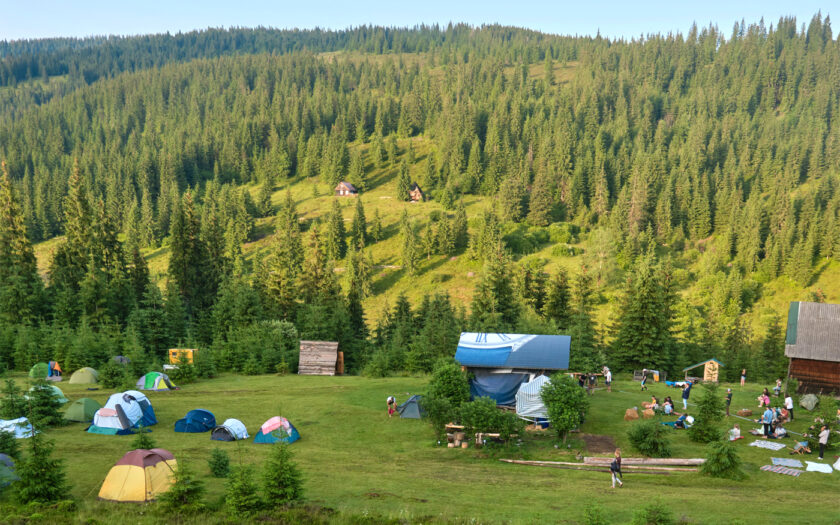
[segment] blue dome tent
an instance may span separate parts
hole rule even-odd
[[[210,431],[216,426],[216,421],[214,415],[209,411],[202,409],[195,409],[188,412],[185,417],[176,421],[174,427],[174,432],[189,433],[200,433]]]

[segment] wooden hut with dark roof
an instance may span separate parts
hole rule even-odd
[[[358,192],[357,188],[352,184],[345,181],[341,181],[335,188],[335,196],[357,196]]]
[[[411,187],[409,191],[409,198],[411,202],[420,202],[424,201],[424,194],[422,190],[416,182],[414,182]]]
[[[840,305],[808,302],[792,302],[790,306],[787,325],[785,354],[790,360],[788,375],[799,380],[799,393],[817,393],[840,392]]]

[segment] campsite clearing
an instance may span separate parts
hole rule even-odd
[[[218,421],[239,418],[253,436],[270,417],[280,415],[294,422],[303,438],[290,446],[304,477],[306,503],[339,511],[330,518],[348,523],[355,516],[380,516],[415,522],[479,521],[485,523],[578,523],[583,509],[591,503],[602,506],[613,523],[628,523],[637,507],[659,498],[689,523],[722,524],[737,518],[748,522],[760,514],[763,520],[786,522],[794,516],[798,523],[832,523],[836,518],[836,496],[840,483],[840,473],[826,474],[807,472],[796,478],[758,470],[777,453],[737,443],[750,477],[744,482],[710,479],[693,472],[670,472],[668,476],[626,472],[624,489],[610,492],[608,473],[540,468],[498,462],[498,458],[575,462],[578,454],[592,456],[576,433],[570,436],[570,449],[556,449],[551,432],[540,432],[521,446],[459,450],[435,446],[432,429],[424,420],[388,418],[383,401],[393,393],[399,402],[426,391],[427,377],[373,379],[349,376],[228,376],[182,385],[179,391],[147,392],[160,423],[150,428],[157,446],[171,451],[180,464],[189,464],[206,484],[211,512],[197,521],[206,524],[225,521],[220,502],[224,492],[224,480],[210,477],[207,461],[213,448],[222,448],[230,454],[232,463],[262,464],[272,447],[253,443],[253,439],[231,442],[212,441],[208,433],[174,433],[174,423],[192,408],[211,410]],[[45,432],[56,444],[56,455],[64,460],[72,495],[79,503],[77,522],[93,519],[101,523],[160,523],[161,515],[146,506],[96,501],[96,496],[110,469],[131,447],[134,436],[113,436],[85,433],[81,422]],[[583,433],[610,436],[628,457],[636,456],[625,433],[632,423],[623,421],[624,410],[645,401],[651,393],[660,396],[674,391],[659,383],[650,384],[649,391],[640,395],[628,381],[615,381],[612,394],[596,389]],[[672,432],[674,457],[703,458],[703,447],[688,441],[685,431]],[[88,396],[103,404],[111,391],[87,391],[85,385],[64,384],[65,394],[72,400]],[[750,406],[761,388],[754,386],[734,393],[733,409]],[[808,414],[802,409],[790,430],[801,431]],[[726,421],[747,428],[747,423],[732,416]],[[14,376],[24,385],[26,377]]]

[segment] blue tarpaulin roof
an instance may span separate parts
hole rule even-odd
[[[552,370],[566,370],[569,365],[570,337],[565,335],[532,335],[518,334],[462,333],[454,358],[463,366],[485,368],[502,368]]]

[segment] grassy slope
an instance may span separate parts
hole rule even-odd
[[[604,507],[611,523],[626,523],[638,506],[658,497],[667,502],[691,523],[728,523],[737,517],[747,522],[760,514],[766,521],[785,521],[795,514],[798,523],[831,523],[836,507],[839,474],[804,473],[800,479],[757,471],[773,455],[787,455],[747,447],[748,439],[737,444],[748,466],[749,479],[742,483],[709,479],[690,472],[667,476],[626,474],[624,489],[611,491],[607,473],[560,470],[503,464],[495,459],[503,457],[572,461],[581,442],[573,440],[571,450],[555,449],[549,436],[529,437],[524,446],[505,451],[452,450],[434,446],[431,428],[422,421],[386,418],[384,408],[386,395],[395,394],[401,400],[425,389],[425,378],[366,379],[358,377],[228,376],[185,386],[179,392],[149,393],[160,423],[152,431],[158,446],[171,450],[180,462],[188,462],[208,484],[210,505],[217,504],[223,493],[223,481],[211,478],[205,461],[214,446],[228,450],[234,462],[259,464],[270,448],[247,442],[228,443],[212,442],[207,434],[174,434],[173,423],[192,407],[212,410],[219,421],[232,416],[243,420],[252,436],[266,418],[283,413],[297,426],[303,438],[292,447],[304,475],[307,501],[352,514],[377,514],[417,521],[425,517],[449,520],[576,523],[586,505],[592,501]],[[83,434],[84,424],[75,424],[47,432],[57,444],[57,452],[65,461],[73,497],[80,501],[80,519],[95,518],[105,523],[122,522],[129,513],[131,522],[154,523],[161,519],[144,506],[119,506],[95,501],[99,487],[109,469],[130,446],[133,437]],[[635,455],[623,435],[630,424],[622,420],[624,409],[648,399],[637,392],[638,385],[617,381],[612,394],[597,390],[592,399],[592,409],[583,432],[612,435],[627,457]],[[685,432],[674,431],[674,454],[679,457],[699,457],[703,448],[688,441]],[[60,384],[69,398],[90,396],[104,403],[107,391],[87,392],[83,385]],[[751,407],[760,387],[751,385],[743,393],[737,388],[732,408]],[[792,430],[801,430],[805,423],[805,411],[801,410]],[[650,391],[659,395],[677,392],[655,384]]]

